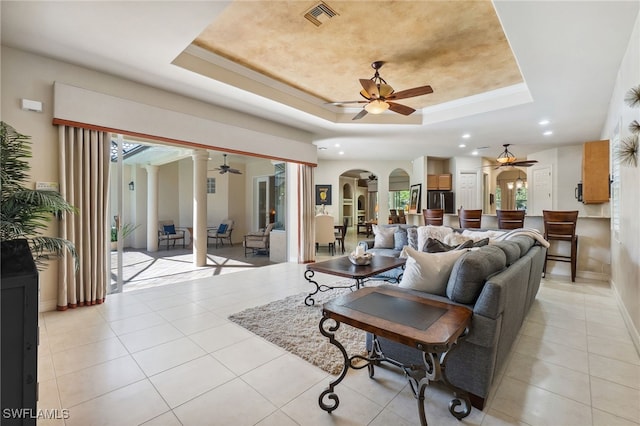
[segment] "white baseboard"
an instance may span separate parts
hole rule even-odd
[[[621,313],[637,352],[640,354],[640,334],[638,330],[635,326],[630,315],[626,308],[618,291],[612,279],[610,285],[614,292],[615,297]]]
[[[582,278],[596,280],[604,281],[609,282],[611,278],[609,274],[593,272],[591,271],[582,271],[578,270],[577,272],[576,270],[576,276]]]
[[[53,300],[44,301],[40,301],[39,306],[39,312],[43,312],[54,311],[57,309],[57,304],[55,299],[51,299]]]

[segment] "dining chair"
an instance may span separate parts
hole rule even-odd
[[[523,228],[524,224],[525,210],[496,210],[498,225],[498,229],[507,229],[507,230]]]
[[[460,228],[481,228],[482,209],[478,209],[466,210],[461,207],[458,211],[459,221]]]
[[[444,209],[423,209],[422,211],[424,219],[425,225],[439,226],[443,226]]]
[[[577,266],[578,242],[578,235],[576,235],[576,230],[578,211],[553,211],[543,210],[544,234],[545,239],[549,242],[553,240],[560,241],[565,241],[570,243],[570,255],[549,253],[551,246],[547,250],[543,271],[543,276],[546,276],[547,262],[549,260],[571,263],[571,281],[575,282]]]
[[[315,216],[315,239],[316,253],[320,245],[328,245],[330,254],[333,256],[335,252],[335,243],[336,239],[334,231],[334,217],[330,215],[321,215],[323,214]]]
[[[339,245],[340,245],[342,253],[344,254],[345,252],[344,244],[348,226],[349,220],[348,216],[343,218],[343,223],[340,227],[340,225],[335,225],[334,228],[335,238]]]

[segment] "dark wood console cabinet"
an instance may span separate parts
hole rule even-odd
[[[1,425],[36,425],[38,383],[37,379],[38,325],[38,273],[26,240],[2,241],[1,254],[1,370]],[[21,414],[15,415],[6,415],[11,412]]]

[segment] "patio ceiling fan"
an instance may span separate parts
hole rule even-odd
[[[229,173],[238,174],[242,174],[239,170],[232,168],[228,165],[227,164],[227,154],[223,154],[224,160],[224,164],[219,167],[214,169],[215,170],[219,170],[220,175],[221,174]]]
[[[394,102],[396,100],[405,99],[428,94],[433,93],[432,87],[428,85],[416,87],[397,92],[379,75],[379,69],[384,65],[385,61],[375,61],[370,65],[375,71],[374,76],[370,79],[358,79],[363,88],[359,93],[365,100],[332,102],[328,104],[342,106],[348,104],[365,104],[363,108],[352,120],[356,120],[360,119],[369,113],[374,114],[379,114],[389,110],[407,116],[415,112],[414,108]]]

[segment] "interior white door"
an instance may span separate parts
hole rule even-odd
[[[553,210],[552,183],[552,171],[551,167],[542,167],[532,170],[532,181],[528,196],[531,201],[531,210],[529,214],[536,215],[542,215],[543,210]]]
[[[460,172],[458,176],[458,191],[456,196],[457,205],[455,211],[461,206],[465,209],[481,209],[482,206],[479,200],[478,176],[477,172]]]

